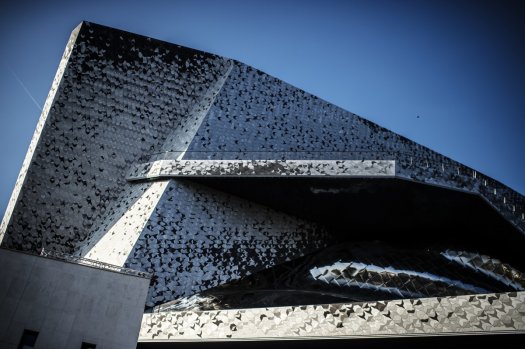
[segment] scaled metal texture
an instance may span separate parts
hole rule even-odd
[[[286,178],[293,181],[304,178],[385,179],[422,183],[479,197],[520,236],[525,234],[525,198],[507,186],[455,161],[240,62],[226,58],[83,21],[71,34],[0,228],[0,245],[24,251],[46,250],[69,254],[154,274],[145,307],[149,309],[229,283],[312,254],[335,243],[334,236],[325,225],[310,217],[300,216],[196,181],[205,178]],[[367,303],[202,312],[145,314],[141,335],[144,340],[268,337],[379,335],[473,331],[523,330],[523,296],[522,292],[470,297],[466,296]],[[444,257],[489,278],[516,279],[512,267],[494,272],[502,263],[469,262],[478,254],[447,252]],[[344,227],[349,238],[359,236],[358,228],[351,225]],[[473,321],[469,317],[484,311],[485,317]],[[521,290],[523,285],[510,284],[511,289]]]
[[[138,341],[168,340],[172,339],[187,340],[268,339],[284,339],[352,337],[395,336],[450,334],[479,334],[484,332],[497,333],[525,331],[525,292],[492,294],[478,295],[360,303],[335,304],[213,311],[179,312],[164,312],[144,315]]]

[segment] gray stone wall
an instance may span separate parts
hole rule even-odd
[[[136,347],[142,314],[149,283],[149,279],[61,261],[0,248],[0,348],[16,349],[25,329],[39,332],[35,348],[39,349],[56,348],[80,348],[82,342],[91,343],[102,349],[131,349]]]

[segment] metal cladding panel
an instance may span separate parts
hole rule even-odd
[[[267,207],[218,191],[191,182],[172,180],[167,187],[164,195],[152,214],[125,265],[129,268],[153,272],[155,276],[151,286],[146,306],[152,306],[163,303],[182,296],[191,295],[215,286],[244,277],[252,273],[307,254],[326,246],[330,240],[325,230],[310,222],[278,212]]]
[[[171,131],[184,123],[194,106],[204,98],[208,90],[229,68],[228,60],[213,55],[84,22],[73,39],[71,51],[55,94],[45,103],[50,105],[49,110],[44,110],[41,119],[46,120],[30,160],[25,179],[17,196],[12,214],[4,218],[3,231],[5,235],[3,244],[8,247],[33,251],[45,247],[72,253],[122,201],[121,193],[129,186],[124,177],[131,165],[161,147]]]
[[[163,177],[221,177],[287,177],[291,176],[310,177],[379,177],[383,176],[390,177],[395,177],[395,160],[390,160],[160,160],[135,167],[128,176],[128,180],[157,179]]]
[[[200,341],[206,340],[257,339],[261,340],[280,339],[331,338],[389,336],[415,336],[472,334],[521,333],[525,332],[525,292],[434,298],[411,299],[377,302],[317,305],[194,312],[163,312],[144,315],[138,341],[183,341],[187,340]]]

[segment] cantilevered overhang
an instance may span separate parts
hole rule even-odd
[[[247,176],[268,177],[297,176],[322,177],[326,176],[349,177],[366,177],[371,176],[386,177],[395,175],[395,160],[390,160],[160,160],[134,166],[127,178],[130,181],[165,178],[194,177],[243,177]]]
[[[482,198],[510,223],[525,235],[524,197],[501,183],[468,167],[455,162],[412,156],[402,153],[387,154],[377,151],[377,155],[387,155],[386,158],[366,159],[249,159],[170,159],[170,153],[166,158],[133,165],[125,178],[130,182],[164,180],[172,178],[211,178],[215,177],[232,178],[302,178],[306,177],[323,178],[396,178],[474,194]],[[190,153],[190,157],[197,155]],[[345,157],[354,153],[345,154]],[[294,155],[290,152],[287,156]]]

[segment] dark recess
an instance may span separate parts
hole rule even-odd
[[[519,250],[525,243],[525,237],[485,201],[477,195],[399,179],[341,178],[215,178],[199,178],[191,180],[202,184],[320,224],[330,231],[334,243],[345,241],[363,241],[378,240],[407,247],[422,248],[427,247],[448,248],[483,253],[499,259],[521,270],[525,270],[525,263]]]

